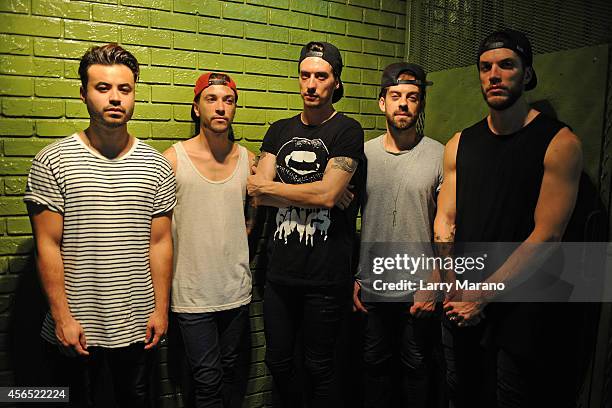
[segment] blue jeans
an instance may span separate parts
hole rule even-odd
[[[197,408],[220,408],[229,407],[234,394],[232,389],[236,379],[236,365],[239,354],[239,349],[248,325],[248,305],[224,311],[204,313],[176,313],[177,318],[182,335],[187,359],[193,376],[195,392],[195,400]]]
[[[424,408],[431,405],[431,396],[429,390],[430,380],[434,378],[434,350],[440,342],[440,319],[435,317],[417,319],[409,313],[412,303],[387,303],[380,302],[364,304],[367,310],[363,347],[365,378],[365,408],[384,408],[391,407],[393,396],[399,397],[398,405],[413,408]],[[400,378],[394,379],[397,367],[400,371]],[[399,356],[399,367],[395,366]],[[395,389],[399,385],[399,395]],[[399,379],[399,384],[393,385]]]

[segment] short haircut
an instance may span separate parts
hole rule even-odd
[[[135,56],[116,43],[110,43],[103,46],[95,46],[88,49],[81,59],[79,66],[79,75],[83,89],[86,90],[88,82],[88,68],[92,65],[98,64],[103,65],[110,65],[119,64],[127,66],[132,72],[134,76],[134,81],[137,82],[139,75],[139,64]]]

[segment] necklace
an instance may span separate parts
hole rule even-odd
[[[395,153],[388,151],[385,145],[387,144],[386,138],[387,136],[386,134],[381,141],[382,147],[386,154],[385,163],[386,165],[391,157],[391,161],[397,157],[395,156],[402,156],[407,157],[410,155],[412,155],[416,147],[416,145],[407,151],[400,153]],[[397,220],[397,205],[399,197],[400,191],[408,185],[410,179],[407,176],[403,181],[399,183],[395,197],[394,202],[394,207],[392,213],[392,227],[395,228]]]

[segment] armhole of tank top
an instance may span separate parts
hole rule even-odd
[[[247,178],[250,174],[250,165],[249,160],[248,149],[242,145],[238,144],[239,149],[240,153],[239,161],[239,166],[244,166],[246,173]]]
[[[185,164],[185,159],[186,151],[185,151],[181,141],[180,141],[172,145],[175,151],[177,160],[176,161],[176,174],[177,176],[179,172],[181,161],[184,167]]]

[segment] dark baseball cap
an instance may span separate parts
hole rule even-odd
[[[412,84],[418,86],[423,92],[426,86],[430,86],[434,83],[426,80],[426,73],[422,67],[416,64],[404,62],[397,62],[389,65],[385,68],[382,75],[380,96],[387,87],[403,84]],[[408,73],[413,75],[415,79],[409,80],[401,80],[397,78],[403,73]]]
[[[533,68],[533,54],[531,45],[529,40],[525,34],[519,31],[511,29],[503,29],[489,34],[481,43],[478,51],[477,66],[479,65],[480,57],[484,52],[494,49],[505,48],[512,50],[521,58],[525,67],[531,67],[532,73],[532,78],[525,86],[525,90],[530,90],[536,87],[537,83],[537,77],[534,69]]]
[[[303,47],[300,54],[300,58],[298,62],[298,73],[301,62],[308,57],[317,57],[321,58],[330,64],[332,68],[335,77],[339,83],[339,88],[335,90],[332,99],[332,104],[337,102],[343,97],[343,84],[341,80],[341,76],[343,65],[342,58],[338,48],[332,44],[325,42],[318,42],[310,42]],[[318,51],[312,50],[313,46],[316,48],[322,48],[322,51]],[[316,45],[320,45],[320,47],[316,47]]]

